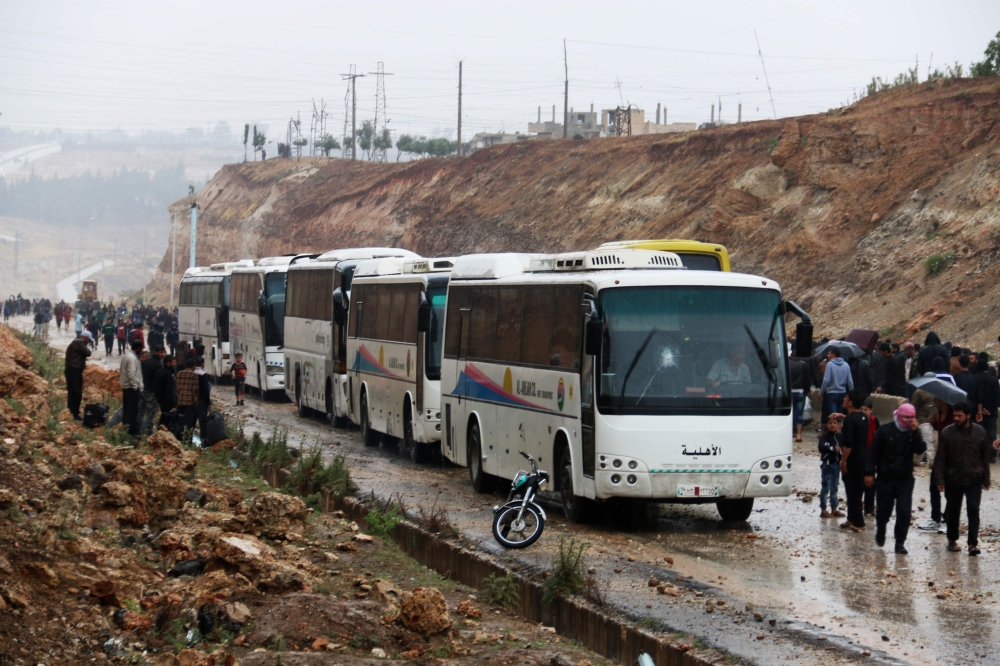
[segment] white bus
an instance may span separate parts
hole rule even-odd
[[[296,404],[301,415],[312,409],[326,414],[331,421],[343,423],[349,416],[346,369],[346,326],[334,317],[334,298],[349,299],[352,278],[359,261],[379,257],[418,257],[413,252],[393,248],[356,248],[331,251],[319,256],[315,261],[291,266],[288,271],[285,325],[284,366],[288,375],[284,392]]]
[[[206,352],[206,370],[216,378],[224,376],[229,363],[229,311],[231,271],[235,268],[251,267],[255,264],[251,259],[242,261],[213,264],[209,267],[197,267],[187,269],[181,281],[178,302],[178,329],[180,341],[204,344]]]
[[[347,356],[350,361],[348,377],[351,420],[361,426],[363,440],[367,446],[376,446],[383,435],[400,438],[401,449],[415,462],[427,462],[441,438],[440,384],[443,318],[452,258],[432,259],[380,259],[361,262],[355,273],[350,304]]]
[[[315,253],[263,258],[253,266],[233,269],[231,277],[229,327],[231,354],[241,352],[248,369],[246,385],[257,389],[265,400],[269,392],[284,390],[284,373],[283,358],[286,281],[286,272],[291,264],[316,258]]]
[[[583,520],[595,501],[619,497],[683,503],[716,503],[723,520],[746,520],[756,497],[785,496],[791,492],[792,420],[781,290],[773,280],[747,275],[684,269],[678,255],[657,251],[609,248],[563,255],[482,255],[457,258],[448,291],[442,382],[445,436],[441,448],[445,458],[468,468],[474,489],[484,492],[496,476],[510,478],[523,464],[518,452],[524,450],[550,470],[568,520]]]

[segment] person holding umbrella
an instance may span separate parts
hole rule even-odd
[[[906,556],[905,542],[908,533],[912,510],[912,498],[915,481],[913,475],[914,456],[925,452],[926,446],[919,432],[913,405],[904,402],[893,414],[893,421],[882,426],[877,430],[866,462],[864,483],[866,487],[876,487],[876,542],[879,547],[885,546],[887,524],[895,507],[896,517],[894,532],[895,538],[895,553]]]
[[[959,536],[959,526],[963,498],[966,502],[968,520],[968,551],[970,556],[978,556],[981,552],[978,547],[979,513],[982,491],[990,488],[990,448],[985,429],[973,422],[975,411],[967,402],[960,402],[952,406],[954,423],[942,430],[932,478],[938,490],[945,493],[948,551],[960,552],[961,548],[957,543]]]

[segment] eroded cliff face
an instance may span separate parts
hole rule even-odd
[[[482,150],[471,156],[382,165],[326,159],[280,160],[226,166],[200,193],[171,205],[180,240],[188,237],[191,202],[199,203],[198,263],[366,245],[395,245],[429,256],[502,251],[562,251],[589,248],[609,240],[674,237],[720,242],[729,248],[735,269],[778,279],[789,296],[812,310],[821,333],[840,334],[855,326],[882,329],[890,338],[921,338],[929,325],[951,338],[982,346],[1000,332],[993,322],[1000,296],[997,284],[1000,231],[999,80],[933,81],[914,89],[885,93],[848,108],[800,118],[735,125],[683,134],[586,141],[529,141]],[[170,251],[150,286],[161,303],[169,291]],[[932,254],[954,255],[938,273],[929,272],[924,262]],[[187,251],[178,251],[178,274],[187,263]]]

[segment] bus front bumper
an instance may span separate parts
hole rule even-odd
[[[595,474],[596,495],[598,499],[607,499],[615,497],[639,498],[668,502],[690,502],[759,497],[782,497],[790,495],[792,489],[791,470],[762,471],[758,462],[749,469],[719,470],[706,470],[683,469],[659,470],[627,469],[597,470]]]

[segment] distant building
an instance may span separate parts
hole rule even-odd
[[[645,120],[644,110],[636,108],[628,108],[631,124],[631,136],[692,131],[697,129],[696,123],[661,123]],[[604,109],[602,113],[601,129],[606,136],[616,136],[617,109]]]
[[[597,138],[603,135],[601,126],[598,121],[598,117],[591,104],[591,110],[587,112],[577,112],[572,108],[569,113],[569,130],[566,135],[569,138],[577,138],[588,139]],[[556,111],[553,106],[553,120],[541,122],[541,107],[538,107],[538,123],[528,123],[528,133],[534,135],[534,138],[563,138],[563,124],[555,120]]]
[[[475,134],[468,143],[463,144],[463,155],[468,155],[480,149],[496,145],[511,143],[530,139],[530,136],[519,132],[515,133],[495,132],[481,132]]]

